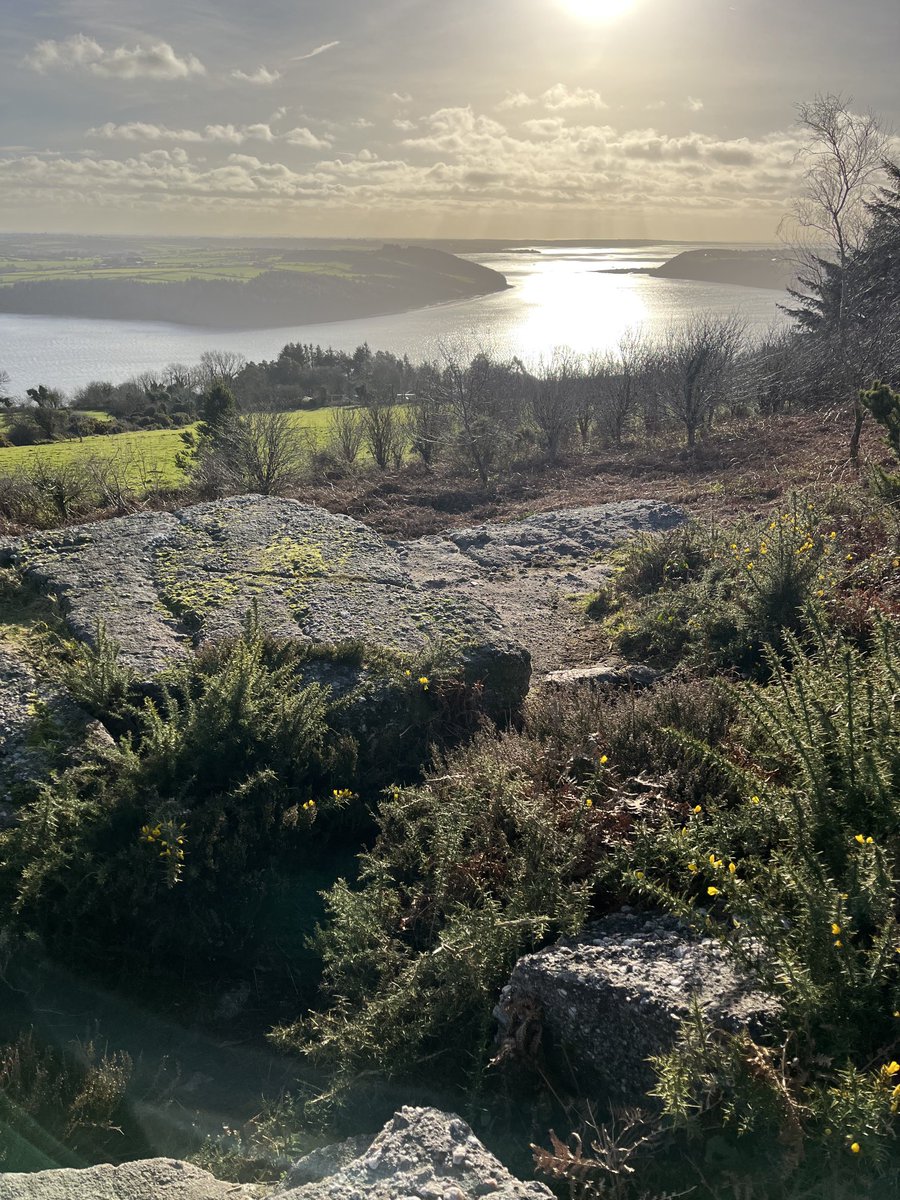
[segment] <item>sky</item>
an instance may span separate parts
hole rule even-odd
[[[638,238],[734,241],[769,241],[797,185],[795,104],[820,92],[840,92],[900,127],[900,91],[895,84],[900,32],[899,0],[463,0],[0,0],[0,230],[175,235],[558,238]]]

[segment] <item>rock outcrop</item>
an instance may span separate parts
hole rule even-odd
[[[695,938],[673,917],[620,914],[601,921],[577,940],[562,942],[519,960],[496,1008],[503,1046],[509,1052],[541,1053],[559,1074],[585,1087],[604,1091],[614,1101],[638,1103],[654,1081],[646,1059],[672,1049],[680,1022],[695,1004],[716,1027],[730,1031],[746,1029],[758,1037],[777,1023],[779,1006],[729,955],[718,940]]]
[[[175,512],[144,513],[21,539],[6,548],[4,557],[34,586],[59,598],[66,623],[77,638],[94,643],[101,625],[120,649],[122,660],[146,680],[202,647],[239,633],[253,608],[265,633],[318,645],[358,641],[411,654],[437,643],[464,661],[469,679],[483,682],[485,707],[497,713],[517,707],[527,691],[530,669],[527,653],[514,644],[497,613],[474,597],[438,596],[415,584],[398,553],[365,525],[297,502],[258,496],[246,496],[197,505]]]
[[[317,1151],[319,1167],[311,1155],[294,1166],[278,1193],[278,1200],[456,1200],[490,1197],[494,1200],[551,1200],[552,1193],[541,1183],[517,1181],[481,1143],[463,1120],[435,1109],[405,1107],[398,1112],[363,1152],[348,1162]],[[307,1179],[299,1186],[293,1186],[298,1179]]]
[[[474,1200],[488,1196],[493,1200],[552,1200],[552,1193],[542,1184],[517,1180],[490,1154],[463,1120],[434,1109],[406,1107],[399,1111],[376,1137],[358,1139],[316,1151],[297,1162],[275,1192],[260,1185],[241,1185],[219,1181],[193,1165],[168,1159],[155,1159],[112,1166],[0,1175],[0,1200],[260,1200],[267,1195],[273,1200]]]
[[[66,1169],[37,1172],[29,1174],[0,1174],[0,1200],[260,1200],[266,1190],[252,1185],[241,1185],[217,1180],[211,1175],[190,1164],[170,1159],[160,1158],[127,1163],[117,1166],[104,1165],[82,1170]]]
[[[583,688],[595,689],[608,688],[644,688],[653,686],[661,677],[660,672],[644,664],[627,662],[616,659],[607,659],[591,665],[551,672],[543,678],[544,687],[563,692],[568,692]]]
[[[613,574],[609,553],[636,536],[664,531],[685,522],[684,512],[668,503],[640,500],[546,512],[519,521],[490,523],[437,536],[423,538],[397,547],[402,561],[418,585],[434,596],[476,598],[493,608],[531,654],[536,673],[541,676],[555,670],[592,663],[601,655],[591,645],[591,628],[578,601],[608,584]]]

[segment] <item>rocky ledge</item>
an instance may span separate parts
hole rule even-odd
[[[75,637],[93,644],[101,627],[120,648],[121,660],[146,680],[202,647],[239,634],[251,610],[256,610],[262,630],[275,637],[331,645],[355,641],[412,655],[436,644],[464,660],[469,678],[484,683],[486,709],[499,712],[517,707],[527,691],[530,673],[528,655],[514,642],[496,612],[473,597],[435,596],[416,584],[397,553],[365,524],[293,501],[251,495],[202,504],[174,512],[145,513],[21,539],[8,545],[3,556],[33,586],[58,598],[67,624]]]
[[[576,940],[562,942],[519,960],[495,1010],[505,1057],[542,1056],[557,1075],[584,1088],[601,1091],[617,1102],[639,1103],[655,1080],[647,1059],[672,1049],[680,1023],[696,1005],[716,1028],[731,1032],[744,1030],[761,1037],[777,1025],[779,1005],[716,939],[695,937],[674,917],[619,914],[599,922]]]
[[[430,1108],[402,1108],[377,1136],[314,1152],[295,1164],[275,1193],[263,1187],[225,1183],[187,1163],[161,1159],[79,1170],[64,1170],[0,1176],[1,1200],[258,1200],[267,1195],[273,1200],[475,1200],[486,1196],[496,1200],[552,1200],[552,1194],[543,1184],[517,1181],[485,1148],[462,1119]]]

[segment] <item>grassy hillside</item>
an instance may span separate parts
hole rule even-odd
[[[185,480],[175,461],[183,445],[178,429],[140,431],[111,435],[90,436],[79,440],[69,440],[30,446],[0,448],[0,475],[12,473],[19,469],[27,469],[41,462],[56,466],[95,458],[116,459],[127,466],[129,485],[139,490],[154,486],[177,489]],[[328,427],[331,409],[323,409],[291,413],[291,418],[298,426],[320,437]]]
[[[507,287],[505,278],[498,273],[445,252],[424,247],[291,240],[227,242],[215,239],[154,241],[93,238],[33,238],[0,236],[0,312],[114,319],[153,320],[222,328],[247,328],[338,320],[401,311],[490,293]]]

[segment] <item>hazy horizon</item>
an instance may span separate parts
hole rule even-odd
[[[834,0],[785,7],[772,0],[680,0],[496,0],[489,6],[466,0],[436,6],[423,0],[334,0],[330,5],[262,0],[249,12],[237,1],[56,0],[37,8],[12,0],[0,56],[0,229],[15,233],[74,233],[134,236],[321,237],[388,239],[629,240],[771,243],[796,182],[794,104],[820,91],[841,91],[896,125],[900,104],[892,79],[900,17],[895,0],[867,0],[851,7]]]

